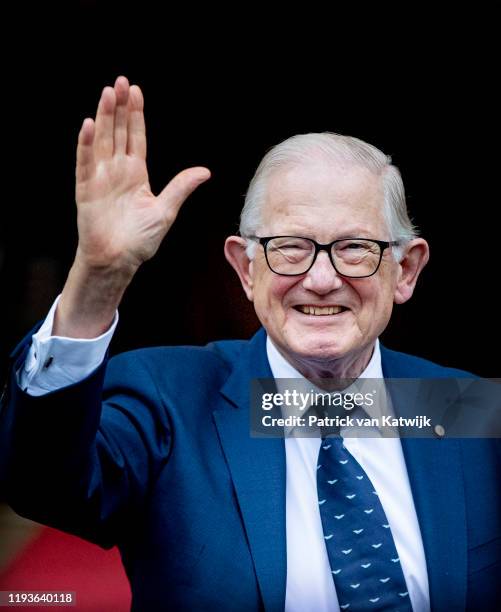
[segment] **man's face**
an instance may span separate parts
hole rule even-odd
[[[277,275],[268,268],[262,246],[257,246],[255,257],[250,266],[250,294],[258,317],[277,348],[292,362],[320,362],[345,358],[351,361],[370,354],[374,341],[385,328],[390,318],[400,266],[393,259],[390,249],[385,250],[379,270],[371,277],[356,279],[342,277],[335,272],[326,252],[320,252],[313,267],[305,275],[289,277]],[[361,168],[336,166],[324,163],[296,167],[280,170],[270,179],[260,236],[289,235],[311,238],[320,243],[328,243],[336,239],[355,237],[390,240],[382,212],[383,198],[381,179]],[[328,306],[343,307],[339,314],[306,314],[302,311],[305,306],[323,307]]]

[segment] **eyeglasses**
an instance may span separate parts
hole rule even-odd
[[[334,268],[338,274],[351,278],[362,278],[371,276],[376,273],[380,265],[384,250],[400,243],[396,241],[384,241],[361,238],[350,238],[335,240],[327,244],[321,244],[311,239],[294,236],[277,236],[269,237],[247,236],[251,239],[257,241],[263,246],[267,263],[270,269],[276,274],[288,276],[295,276],[307,273],[315,263],[319,251],[326,251]]]

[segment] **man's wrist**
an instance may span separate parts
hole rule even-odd
[[[70,271],[55,314],[52,335],[63,336],[69,338],[95,338],[105,333],[112,323],[119,305],[127,287],[132,279],[135,270],[123,268],[114,269],[106,268],[91,268],[76,258]]]

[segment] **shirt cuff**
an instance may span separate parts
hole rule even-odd
[[[39,396],[80,381],[84,379],[94,371],[103,361],[115,330],[118,323],[118,311],[116,311],[113,321],[109,329],[97,338],[89,339],[77,339],[51,335],[55,313],[60,296],[58,296],[51,308],[42,326],[32,338],[32,343],[25,361],[17,373],[18,385],[31,396]]]

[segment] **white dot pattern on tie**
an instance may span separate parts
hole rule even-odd
[[[325,543],[341,610],[372,611],[391,610],[397,612],[408,612],[412,610],[404,577],[389,524],[383,508],[369,478],[357,461],[344,446],[342,438],[334,437],[323,441],[320,447],[317,471],[317,489]]]

